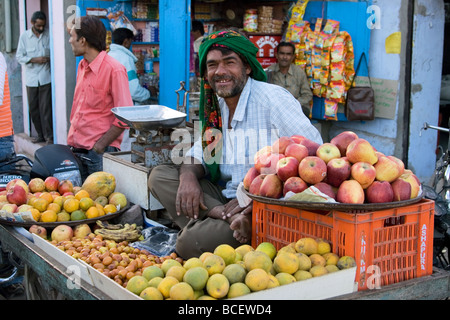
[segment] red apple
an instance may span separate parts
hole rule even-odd
[[[354,140],[358,139],[358,137],[356,133],[351,131],[344,131],[332,138],[330,142],[331,143],[337,146],[340,151],[342,157],[346,155],[346,150],[349,144]]]
[[[396,162],[400,169],[401,174],[403,174],[405,170],[405,166],[403,161],[400,159],[394,156],[390,155],[388,156],[386,156],[390,159]]]
[[[1,194],[0,197],[0,202],[7,202],[7,193],[3,193],[5,194]]]
[[[287,179],[284,183],[283,188],[283,196],[284,196],[290,191],[294,193],[299,193],[307,189],[308,188],[308,184],[301,179],[301,178],[297,176],[298,177],[291,177]]]
[[[333,187],[329,184],[325,182],[319,182],[319,183],[312,185],[315,187],[321,192],[326,195],[336,200],[336,193]]]
[[[6,186],[6,191],[7,191],[11,188],[16,185],[18,185],[22,186],[26,193],[30,192],[29,191],[28,185],[24,180],[20,179],[16,178],[18,179],[14,179],[8,182]]]
[[[264,178],[261,184],[259,192],[260,196],[272,198],[277,198],[275,199],[281,198],[283,190],[283,184],[276,174],[267,174]]]
[[[69,192],[73,193],[73,183],[69,180],[61,180],[58,186],[58,192],[62,195]]]
[[[292,157],[284,157],[277,162],[276,171],[277,176],[283,181],[286,181],[288,178],[298,176],[298,172],[299,162],[296,158]]]
[[[376,171],[374,166],[366,162],[355,162],[351,167],[351,178],[359,182],[363,189],[365,189],[371,185],[375,179],[376,177]]]
[[[57,242],[68,240],[72,240],[71,239],[73,236],[73,230],[70,226],[66,225],[57,225],[53,230],[51,234],[51,239],[56,241]]]
[[[336,200],[341,203],[358,204],[363,204],[365,200],[364,190],[359,183],[355,180],[347,180],[342,182],[337,191]]]
[[[301,135],[293,135],[290,137],[295,143],[299,144],[302,141],[306,139],[307,139],[307,138]]]
[[[337,187],[344,181],[350,177],[351,171],[351,166],[348,160],[342,158],[337,158],[330,160],[327,164],[327,173],[326,182],[332,186]]]
[[[286,136],[283,136],[279,138],[272,144],[272,152],[275,153],[284,154],[285,152],[286,147],[291,144],[296,143],[291,138]]]
[[[11,203],[7,203],[2,206],[2,210],[7,212],[9,213],[13,213],[17,212],[18,208],[19,207],[15,204]]]
[[[258,157],[264,154],[268,154],[272,153],[272,147],[270,146],[267,146],[263,147],[256,152],[254,156],[254,163],[256,163]]]
[[[9,188],[9,189],[7,193],[7,201],[10,203],[15,204],[18,206],[23,205],[21,204],[26,204],[28,199],[27,194],[28,194],[26,190],[20,184],[16,184]]]
[[[29,190],[32,193],[45,191],[45,183],[43,179],[39,178],[32,178],[28,184]]]
[[[386,181],[375,181],[366,189],[365,193],[366,197],[368,203],[381,203],[392,202],[394,199],[394,193],[392,187],[390,183]]]
[[[411,199],[411,184],[407,181],[403,179],[399,178],[394,181],[391,184],[393,191],[394,197],[393,201],[400,201],[407,200]]]
[[[273,153],[268,155],[265,159],[262,156],[261,161],[261,166],[259,170],[261,174],[275,174],[276,172],[276,167],[279,160],[285,157],[283,154]]]
[[[320,144],[313,141],[309,139],[305,138],[299,142],[298,143],[305,146],[308,150],[308,155],[311,156],[316,156],[316,152],[320,145]]]
[[[254,195],[259,196],[260,194],[260,187],[264,179],[265,175],[261,174],[256,177],[255,177],[249,187],[249,193]]]
[[[46,191],[50,192],[51,191],[57,191],[60,182],[58,178],[51,176],[49,177],[48,177],[44,180]]]
[[[341,154],[337,146],[331,143],[324,143],[318,147],[316,151],[316,155],[327,163],[332,159],[339,158],[341,157]]]
[[[352,141],[348,146],[346,152],[346,156],[349,161],[353,164],[357,162],[366,162],[371,164],[371,165],[375,164],[378,160],[378,158],[375,152],[376,152],[372,145],[366,140],[361,138],[359,138]]]
[[[252,181],[260,174],[257,169],[253,166],[247,172],[243,180],[243,184],[244,188],[248,191]]]
[[[37,225],[32,225],[31,227],[30,225],[29,232],[32,233],[33,233],[45,239],[47,238],[47,231],[44,227]]]
[[[376,170],[376,180],[381,181],[393,182],[394,181],[403,174],[404,170],[397,162],[397,161],[392,159],[387,156],[381,156],[377,162],[374,166]]]
[[[411,196],[410,198],[412,199],[417,197],[420,191],[421,185],[421,183],[417,176],[410,170],[406,169],[404,173],[398,178],[407,182],[411,185]]]
[[[299,175],[306,183],[313,184],[319,183],[325,179],[327,174],[327,166],[324,161],[320,158],[316,156],[308,156],[301,161],[299,165],[298,172],[299,170]]]
[[[294,144],[290,144],[286,147],[284,155],[287,157],[292,157],[296,158],[299,162],[309,155],[308,149],[303,145],[296,143],[292,143]]]

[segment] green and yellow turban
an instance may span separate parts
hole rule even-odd
[[[258,49],[249,39],[237,32],[232,30],[226,30],[213,33],[204,39],[199,49],[199,62],[201,81],[199,114],[202,127],[202,141],[204,153],[204,161],[209,170],[211,176],[211,180],[215,182],[220,178],[219,165],[218,161],[221,161],[222,143],[222,125],[220,109],[216,94],[214,93],[205,76],[206,70],[206,57],[211,47],[217,46],[226,47],[244,57],[252,70],[250,76],[256,80],[263,81],[267,80],[265,72],[256,57]]]

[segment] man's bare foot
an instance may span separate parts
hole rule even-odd
[[[239,214],[235,214],[230,220],[230,228],[234,231],[233,233],[233,237],[238,241],[242,243],[246,243],[250,240],[251,236],[251,222],[250,215]]]

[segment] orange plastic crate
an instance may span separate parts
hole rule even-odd
[[[263,242],[271,242],[278,249],[303,237],[324,238],[332,243],[332,251],[340,256],[347,255],[354,257],[357,263],[356,281],[360,290],[391,284],[432,274],[433,250],[434,201],[425,199],[415,204],[397,208],[375,211],[352,213],[333,210],[328,212],[313,212],[290,207],[253,201],[252,242],[253,248]]]

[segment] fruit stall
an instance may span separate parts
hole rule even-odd
[[[131,187],[127,194],[127,185],[120,186],[120,173],[94,172],[78,187],[69,180],[59,180],[55,177],[33,178],[28,182],[20,179],[11,180],[0,195],[0,241],[4,249],[10,250],[50,286],[69,299],[156,300],[219,300],[382,299],[444,299],[449,297],[450,278],[448,272],[433,267],[434,202],[423,197],[420,183],[399,159],[376,151],[367,140],[361,139],[353,132],[346,131],[320,146],[302,136],[280,137],[271,145],[258,150],[254,156],[254,163],[238,188],[238,199],[253,203],[251,243],[234,248],[227,244],[221,244],[212,251],[188,259],[178,256],[174,249],[164,252],[156,248],[156,242],[146,242],[152,235],[148,230],[155,230],[159,234],[176,236],[176,231],[147,218],[142,207],[130,201]]]

